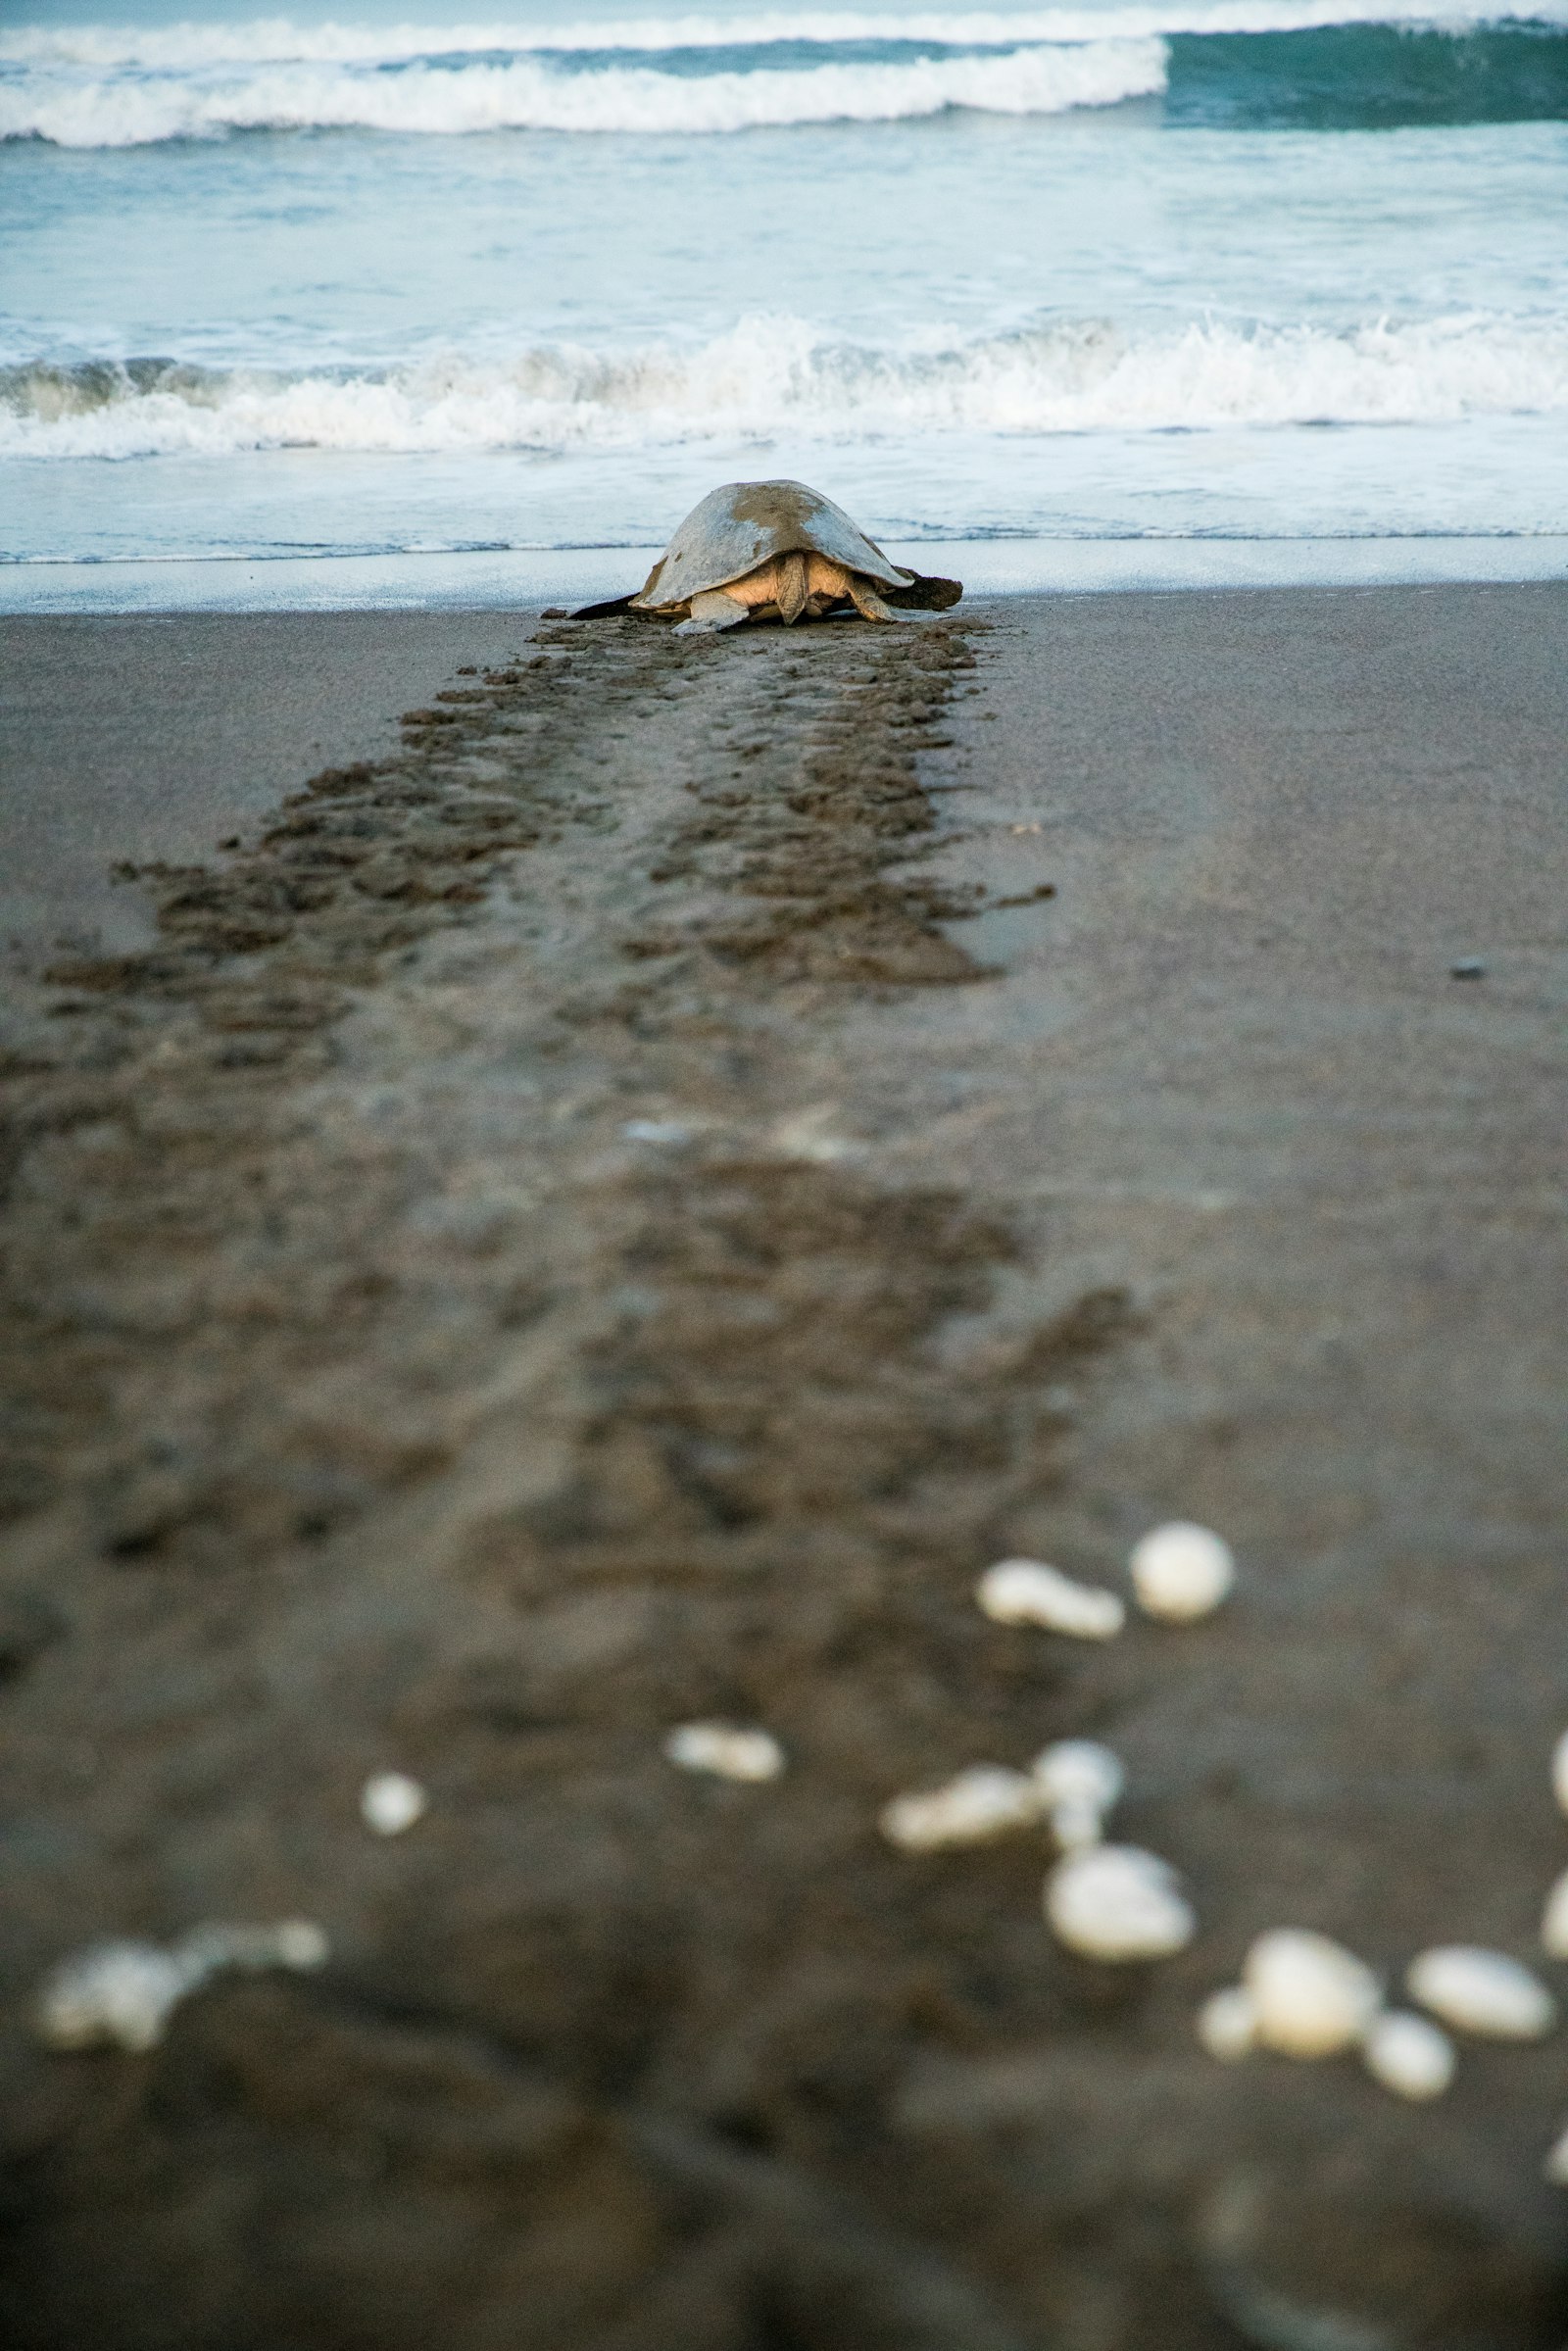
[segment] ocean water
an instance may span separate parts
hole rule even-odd
[[[13,565],[372,558],[484,551],[650,547],[718,479],[789,472],[818,483],[892,541],[1535,541],[1568,534],[1568,0],[1431,13],[1400,0],[1099,0],[1053,7],[707,5],[676,15],[666,0],[517,0],[488,21],[437,0],[302,6],[267,19],[237,6],[9,0],[0,28],[0,557]]]

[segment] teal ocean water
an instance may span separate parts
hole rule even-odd
[[[0,557],[19,563],[646,546],[716,479],[787,471],[817,482],[890,539],[1320,539],[1568,534],[1568,4],[1435,16],[1389,0],[1117,0],[1058,7],[702,6],[685,15],[651,0],[525,0],[485,21],[435,0],[300,8],[267,19],[235,6],[20,4],[0,26]]]

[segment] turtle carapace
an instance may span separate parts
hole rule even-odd
[[[777,481],[727,484],[709,494],[681,523],[639,593],[584,609],[576,617],[597,617],[627,612],[674,618],[680,634],[711,633],[755,620],[796,621],[851,609],[868,621],[891,621],[901,610],[943,610],[959,601],[960,583],[915,573],[895,565],[835,503],[799,481]]]

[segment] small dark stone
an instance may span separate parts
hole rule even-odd
[[[552,607],[544,609],[541,617],[551,619],[561,619],[568,616],[566,608]]]
[[[1480,957],[1464,957],[1456,960],[1450,965],[1450,976],[1456,979],[1467,980],[1478,979],[1485,976],[1487,966]]]

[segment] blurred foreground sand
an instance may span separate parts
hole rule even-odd
[[[0,2111],[6,2340],[32,2348],[805,2351],[1556,2345],[1564,2335],[1568,2219],[1540,2163],[1568,2115],[1568,2044],[1470,2046],[1439,2107],[1400,2108],[1351,2064],[1215,2066],[1191,2018],[1262,1927],[1322,1927],[1393,1976],[1426,1942],[1487,1940],[1530,1957],[1544,1888],[1568,1858],[1546,1760],[1568,1717],[1561,1112],[1568,593],[1497,587],[1012,600],[892,631],[838,624],[683,645],[653,624],[340,618],[293,623],[209,618],[176,736],[180,790],[160,812],[168,640],[139,664],[124,623],[30,623],[12,636],[30,774],[71,795],[86,743],[118,742],[126,811],[30,838],[33,881],[77,944],[11,990],[7,1543],[0,1624],[10,1830]],[[1180,1960],[1117,1974],[1066,1959],[1040,1922],[1041,1839],[914,1861],[874,1834],[889,1794],[1082,1733],[1109,1741],[1130,1772],[1118,1829],[1184,1872],[1203,1927]],[[324,1977],[211,1988],[150,2058],[44,2056],[27,2026],[43,1970],[93,1935],[305,1913],[333,1937]],[[987,1623],[969,1596],[981,1567],[1014,1550],[1112,1583],[1135,1537],[1170,1514],[1219,1527],[1243,1562],[1237,1598],[1207,1624],[1083,1645]],[[668,1725],[708,1714],[765,1724],[791,1760],[766,1788],[693,1782],[661,1759]],[[180,866],[138,882],[152,944],[98,938],[93,858],[134,854]],[[359,1786],[386,1765],[417,1773],[432,1805],[405,1838],[367,1836]],[[291,739],[339,762],[286,808],[260,812]],[[273,712],[265,776],[221,677]]]

